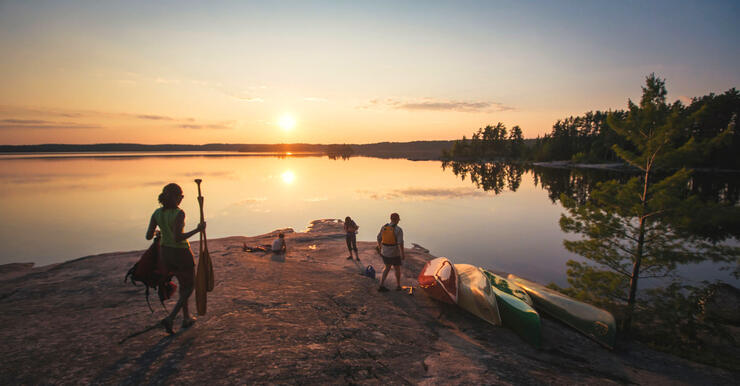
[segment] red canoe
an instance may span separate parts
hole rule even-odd
[[[418,277],[419,286],[430,296],[440,301],[456,305],[458,297],[458,278],[456,270],[450,261],[444,257],[438,257],[426,263]]]

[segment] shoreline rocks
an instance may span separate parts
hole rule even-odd
[[[492,327],[454,306],[433,301],[421,291],[377,293],[378,282],[360,274],[369,263],[380,272],[383,267],[372,242],[358,242],[361,263],[348,261],[340,221],[324,220],[312,223],[305,232],[286,232],[288,252],[284,262],[271,261],[270,253],[242,251],[242,244],[257,245],[269,243],[277,231],[254,237],[230,237],[208,241],[216,277],[216,288],[208,296],[208,314],[199,317],[195,325],[170,337],[159,327],[118,344],[123,338],[157,323],[166,313],[154,300],[155,313],[149,313],[142,288],[123,282],[123,276],[143,251],[107,253],[45,267],[16,266],[0,280],[0,341],[0,384],[90,383],[117,384],[166,383],[207,384],[353,384],[357,383],[412,384],[599,384],[622,383],[653,384],[732,384],[737,374],[690,362],[636,345],[628,352],[608,351],[556,321],[543,318],[543,349],[531,348],[508,329]],[[409,248],[403,268],[403,285],[416,285],[416,276],[431,255],[419,248]],[[389,274],[391,289],[396,279]],[[172,308],[175,299],[165,303]]]

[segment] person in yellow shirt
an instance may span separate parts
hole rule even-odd
[[[195,265],[194,258],[187,239],[205,229],[207,224],[203,221],[194,229],[188,232],[184,232],[185,214],[179,205],[184,197],[181,187],[173,182],[164,187],[158,198],[161,207],[155,210],[151,217],[145,238],[150,241],[154,236],[157,227],[161,234],[161,252],[160,256],[166,269],[177,277],[179,285],[179,299],[169,315],[160,322],[166,331],[171,334],[173,333],[173,322],[178,313],[182,308],[183,319],[182,328],[190,327],[196,320],[189,315],[188,301],[193,291],[195,274]]]

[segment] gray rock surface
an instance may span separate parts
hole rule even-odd
[[[141,288],[123,282],[123,276],[143,251],[111,253],[86,257],[56,265],[0,271],[0,384],[347,384],[351,383],[380,384],[733,384],[739,375],[662,354],[637,345],[629,351],[610,352],[554,320],[543,318],[543,348],[538,350],[524,343],[510,330],[493,327],[454,306],[442,304],[427,297],[422,291],[377,293],[378,282],[358,274],[370,263],[380,272],[382,265],[372,242],[359,242],[361,265],[348,261],[340,222],[326,221],[313,224],[306,232],[285,232],[288,251],[285,263],[272,261],[269,253],[243,253],[241,244],[258,245],[269,243],[276,233],[253,237],[232,237],[208,241],[216,277],[216,288],[208,296],[208,311],[193,327],[170,336],[158,328],[118,344],[124,337],[157,323],[166,314],[154,300],[156,313],[150,314]],[[403,285],[413,285],[423,263],[434,256],[409,248],[403,270]],[[393,275],[389,287],[395,286]]]

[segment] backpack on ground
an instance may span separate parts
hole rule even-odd
[[[147,303],[151,312],[154,312],[149,301],[149,295],[150,289],[157,289],[161,304],[166,309],[164,305],[164,301],[170,298],[174,293],[177,287],[175,283],[171,281],[173,273],[167,272],[161,259],[160,244],[160,238],[156,237],[151,245],[134,265],[126,274],[124,278],[125,283],[130,276],[132,284],[136,285],[137,281],[143,283],[146,290],[145,294]]]
[[[365,270],[365,276],[375,279],[376,273],[374,268],[372,265],[368,265]]]

